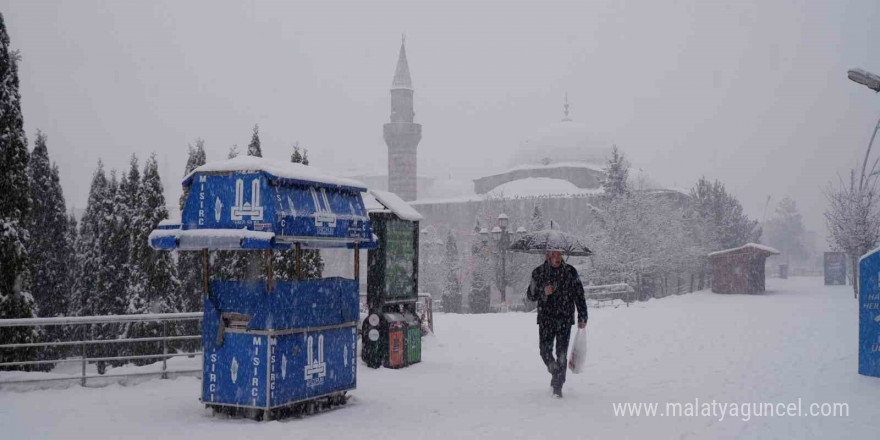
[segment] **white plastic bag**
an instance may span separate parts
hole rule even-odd
[[[587,345],[586,328],[579,328],[576,334],[569,358],[569,368],[573,373],[578,374],[583,371],[583,365],[585,364],[587,351]]]

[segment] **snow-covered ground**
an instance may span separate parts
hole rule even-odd
[[[595,309],[590,312],[588,362],[584,375],[569,375],[562,401],[550,397],[549,377],[537,354],[537,331],[534,314],[462,315],[436,315],[436,335],[424,340],[424,363],[402,370],[359,368],[359,385],[348,407],[303,419],[266,422],[214,417],[198,403],[199,379],[190,377],[90,388],[0,391],[1,438],[65,438],[234,439],[439,438],[560,439],[593,438],[876,438],[880,429],[880,379],[857,375],[857,305],[848,287],[823,287],[821,278],[796,278],[787,280],[768,280],[768,293],[759,296],[721,295],[705,292],[662,299],[629,307]],[[692,402],[743,403],[755,402],[784,403],[801,401],[805,412],[810,403],[848,403],[849,417],[752,417],[748,422],[736,417],[656,417],[615,416],[613,402]]]

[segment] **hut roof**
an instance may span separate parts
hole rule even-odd
[[[713,257],[726,254],[751,253],[756,254],[777,255],[781,253],[774,248],[768,246],[752,243],[748,243],[748,244],[735,248],[713,252],[708,254],[709,257]]]

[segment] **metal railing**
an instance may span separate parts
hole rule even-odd
[[[72,358],[68,357],[55,359],[35,359],[0,362],[0,368],[44,365],[66,363],[82,363],[81,374],[76,376],[10,380],[0,380],[0,385],[80,379],[80,386],[86,386],[87,379],[134,376],[159,375],[164,379],[170,374],[202,372],[201,368],[168,371],[167,360],[174,357],[202,355],[201,351],[169,353],[168,343],[172,341],[200,340],[201,334],[168,336],[168,323],[202,320],[203,312],[182,313],[126,315],[111,315],[67,317],[0,319],[0,328],[19,327],[34,328],[48,326],[79,326],[79,332],[70,332],[79,335],[79,340],[0,344],[0,354],[4,351],[46,347],[80,347],[79,357]],[[123,324],[144,322],[157,322],[162,324],[162,336],[153,337],[106,339],[87,339],[88,332],[95,324]],[[162,359],[162,370],[155,372],[123,372],[116,374],[86,374],[88,362],[108,362],[146,359]],[[150,342],[162,342],[162,354],[87,357],[87,347],[95,345],[130,344]]]

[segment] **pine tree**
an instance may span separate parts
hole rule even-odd
[[[135,277],[131,272],[136,269],[132,267],[132,245],[140,236],[140,232],[136,230],[136,218],[140,211],[141,199],[141,174],[139,168],[139,162],[136,155],[132,154],[129,163],[129,169],[122,182],[119,189],[119,197],[122,200],[117,200],[118,209],[121,211],[122,220],[124,229],[127,233],[127,242],[124,246],[126,255],[123,257],[128,267],[129,277]]]
[[[128,196],[126,189],[132,186],[128,175],[123,173],[121,180],[117,180],[116,171],[112,170],[108,189],[107,218],[106,228],[107,236],[106,246],[103,250],[104,258],[104,265],[108,279],[109,288],[107,293],[108,298],[107,307],[102,314],[121,314],[125,312],[126,291],[130,280],[130,262],[131,230],[133,226],[132,214],[128,205]]]
[[[249,156],[262,157],[262,153],[260,140],[259,135],[259,129],[258,124],[255,124],[253,131],[252,138],[248,147],[247,155]]]
[[[69,316],[76,315],[71,310],[75,293],[75,281],[79,275],[77,263],[78,261],[77,256],[78,222],[72,210],[67,218],[67,233],[65,237],[66,246],[70,250],[66,255],[65,260],[68,266],[68,277],[66,281],[67,291],[67,297],[65,301],[66,308],[62,313]]]
[[[201,310],[204,290],[202,275],[202,267],[201,254],[196,252],[180,252],[178,256],[177,271],[181,281],[182,311],[192,312]],[[203,139],[197,139],[195,148],[189,146],[189,155],[184,174],[188,175],[196,168],[206,163],[206,158]],[[181,198],[180,206],[182,212],[189,189],[185,188],[185,193]]]
[[[133,284],[127,297],[126,312],[131,314],[154,313],[168,313],[179,312],[182,308],[179,282],[171,253],[156,251],[149,247],[148,236],[151,231],[157,228],[160,222],[168,218],[156,157],[154,153],[145,163],[140,185],[138,213],[133,217],[135,234],[131,246],[131,263],[137,275],[132,277]],[[125,335],[129,337],[153,337],[162,335],[162,326],[154,323],[137,323],[129,326]],[[155,349],[143,343],[133,347],[132,354],[153,354]],[[134,361],[138,364],[153,362],[149,361]]]
[[[33,279],[32,288],[37,314],[42,317],[63,316],[67,310],[67,301],[70,297],[69,280],[69,257],[73,252],[68,241],[68,223],[65,204],[57,167],[50,163],[46,142],[46,136],[38,131],[33,152],[30,157],[29,168],[31,183],[31,198],[33,202],[31,239],[29,245],[30,271]]]
[[[93,308],[95,295],[102,280],[99,277],[103,262],[101,242],[105,231],[98,222],[105,216],[101,209],[101,199],[106,195],[108,183],[101,160],[93,174],[86,208],[79,224],[76,245],[76,254],[77,262],[76,267],[77,275],[74,286],[74,294],[70,306],[70,311],[77,316],[92,315],[101,313]]]
[[[273,254],[273,274],[280,281],[292,281],[297,279],[295,271],[295,249],[274,251]],[[317,279],[322,277],[324,266],[324,262],[319,250],[301,250],[301,263],[302,279]],[[308,165],[307,156],[300,153],[300,149],[299,142],[295,142],[292,147],[291,162]]]
[[[238,145],[234,144],[229,150],[227,155],[227,159],[231,159],[237,157],[240,153],[238,149]]]
[[[303,156],[300,149],[299,142],[297,141],[292,145],[293,152],[291,155],[291,162],[294,163],[302,163],[303,161]]]
[[[804,227],[801,214],[798,209],[796,202],[790,197],[785,197],[779,203],[775,211],[775,216],[767,225],[767,243],[781,251],[786,260],[792,259],[796,261],[802,261],[808,258],[808,251],[806,245],[806,231]]]
[[[543,215],[539,205],[535,205],[531,218],[529,222],[529,232],[541,231],[547,228]]]
[[[750,242],[758,242],[762,232],[756,220],[749,219],[738,200],[732,195],[727,192],[723,184],[717,180],[710,182],[704,177],[699,180],[690,193],[688,217],[702,225],[701,229],[705,231],[705,236],[701,238],[702,245],[711,251],[738,247]]]
[[[102,279],[101,289],[96,292],[94,307],[102,315],[119,315],[125,312],[127,285],[129,281],[129,266],[128,262],[129,252],[129,237],[127,216],[123,209],[121,185],[115,170],[111,170],[109,182],[104,196],[101,201],[102,218],[98,219],[98,224],[103,233],[100,243],[101,262],[99,275]],[[98,339],[116,339],[122,336],[124,332],[118,324],[107,323],[94,326],[94,330]],[[104,345],[93,347],[93,355],[108,357],[115,355],[117,346]],[[103,372],[105,362],[99,362],[99,371]],[[122,360],[109,363],[114,366],[123,364]],[[123,176],[123,180],[127,180],[127,176]]]
[[[0,195],[0,281],[0,318],[21,318],[34,316],[34,305],[30,290],[28,255],[31,207],[28,172],[28,151],[21,110],[17,64],[18,53],[10,50],[10,42],[2,14],[0,14]],[[21,343],[32,342],[36,336],[35,332],[27,328],[2,328],[0,332],[0,343]],[[14,353],[4,349],[0,354],[0,361],[10,361]]]
[[[443,310],[448,313],[461,313],[462,303],[461,285],[459,277],[460,266],[457,246],[454,235],[451,230],[447,235],[446,244],[446,250],[443,262],[443,266],[446,270],[446,274],[442,298]]]
[[[471,250],[473,264],[471,276],[471,288],[469,296],[469,303],[470,313],[485,313],[489,312],[491,288],[489,282],[489,271],[490,267],[486,263],[487,259],[484,255],[485,251],[485,245],[481,242],[480,238],[475,236],[472,243]]]
[[[611,199],[629,194],[628,173],[629,165],[625,158],[624,154],[619,151],[618,147],[615,144],[612,148],[612,155],[609,159],[607,165],[604,170],[605,174],[602,184],[606,198]]]
[[[130,298],[128,304],[128,313],[167,312],[178,312],[180,308],[176,273],[170,253],[156,251],[149,247],[148,236],[151,231],[157,228],[160,222],[168,218],[168,213],[165,202],[155,154],[145,162],[140,188],[140,204],[138,212],[134,219],[134,229],[137,235],[131,245],[132,251],[132,264],[137,265],[143,277],[142,292]]]
[[[124,309],[124,291],[119,291],[120,280],[119,269],[124,266],[125,257],[121,263],[112,243],[119,241],[119,233],[116,215],[115,197],[119,185],[115,178],[108,180],[100,159],[97,168],[93,175],[87,206],[82,219],[76,245],[77,262],[76,267],[77,275],[71,307],[77,315],[97,315],[120,314]],[[119,336],[118,326],[111,324],[98,324],[90,327],[91,334],[82,336],[96,339],[113,339]],[[110,352],[106,345],[90,347],[88,356],[102,356]],[[100,373],[104,371],[105,362],[99,362],[98,368]]]
[[[188,159],[185,168],[184,177],[188,175],[196,168],[206,163],[206,155],[204,147],[204,139],[198,138],[195,143],[195,148],[191,145],[188,146]],[[182,212],[191,187],[185,187],[179,201],[180,210]]]

